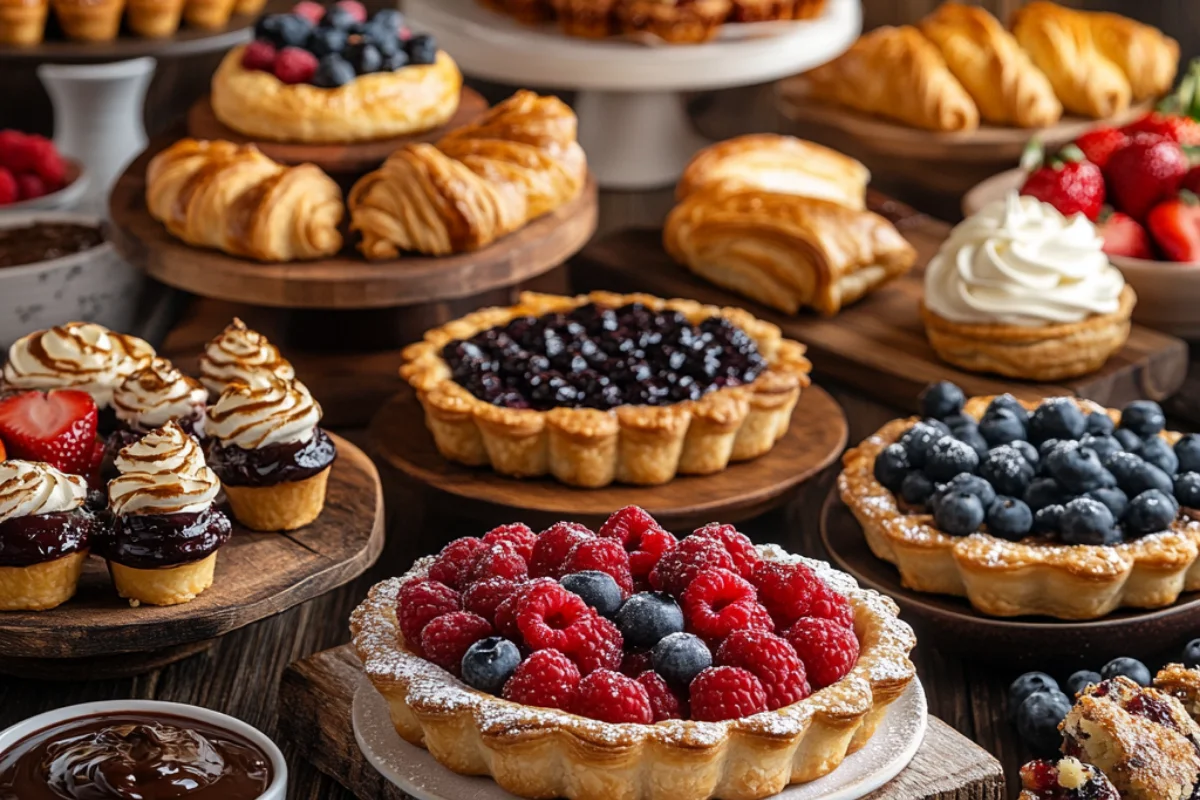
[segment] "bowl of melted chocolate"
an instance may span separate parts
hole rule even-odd
[[[152,701],[113,701],[64,708],[35,717],[0,733],[0,800],[285,800],[287,769],[281,752],[265,735],[239,720],[199,707]]]

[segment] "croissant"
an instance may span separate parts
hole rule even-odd
[[[1035,64],[1046,74],[1065,108],[1073,113],[1096,118],[1107,118],[1127,110],[1131,103],[1132,88],[1121,68],[1102,53],[1093,34],[1089,14],[1068,9],[1043,0],[1038,0],[1014,12],[1012,27],[1016,39],[1029,54]]]
[[[1114,13],[1095,12],[1087,13],[1093,38],[1099,51],[1120,68],[1130,83],[1133,101],[1139,102],[1160,97],[1170,91],[1176,76],[1180,51],[1178,42],[1155,28]]]
[[[959,131],[976,129],[979,123],[979,111],[964,87],[951,72],[939,50],[913,26],[892,27],[884,26],[864,35],[842,56],[801,76],[798,83],[813,99],[839,104],[865,112],[885,116],[916,127],[938,131]]]
[[[920,30],[941,52],[951,71],[971,95],[983,119],[997,125],[1015,125],[1021,127],[1048,127],[1058,122],[1064,111],[1048,79],[1033,63],[1014,38],[993,15],[984,9],[955,2],[947,2],[919,23]]]
[[[311,163],[290,168],[276,163],[252,145],[237,145],[229,142],[183,139],[152,158],[146,174],[146,203],[151,216],[162,222],[171,234],[189,244],[221,250],[232,255],[267,261],[285,261],[320,258],[337,253],[343,244],[338,228],[344,212],[342,192],[335,182]]]
[[[583,191],[587,174],[586,158],[576,139],[577,121],[572,111],[558,99],[521,91],[471,124],[451,132],[435,145],[408,145],[398,150],[377,170],[361,178],[350,191],[351,228],[362,232],[361,250],[368,259],[395,258],[404,250],[439,256],[480,249],[577,197]]]

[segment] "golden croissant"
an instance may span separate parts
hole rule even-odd
[[[1175,80],[1180,52],[1178,43],[1155,28],[1114,13],[1094,12],[1088,14],[1092,36],[1099,51],[1122,70],[1131,85],[1133,101],[1138,102],[1159,97],[1169,92]]]
[[[587,175],[586,157],[576,140],[577,121],[572,111],[558,99],[521,91],[483,116],[479,121],[451,132],[435,145],[406,145],[394,153],[379,169],[361,178],[350,191],[351,228],[362,233],[361,251],[369,259],[394,258],[405,251],[437,256],[478,250],[577,197],[583,190]]]
[[[320,258],[337,253],[343,243],[338,227],[344,212],[342,192],[335,182],[312,164],[289,167],[276,163],[252,145],[238,145],[228,142],[183,139],[152,158],[146,174],[146,203],[151,216],[163,223],[170,233],[189,244],[221,250],[232,255],[267,261],[285,261]]]

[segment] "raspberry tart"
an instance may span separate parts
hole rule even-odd
[[[896,419],[845,455],[839,486],[841,497],[861,524],[874,555],[897,566],[905,586],[920,592],[965,596],[978,611],[994,616],[1043,615],[1063,619],[1096,619],[1118,608],[1158,608],[1175,603],[1182,592],[1200,590],[1200,521],[1200,437],[1166,431],[1163,412],[1154,402],[1138,401],[1118,411],[1073,398],[1049,398],[1039,404],[1020,402],[1010,396],[965,398],[952,384],[938,384],[923,395],[924,418]]]
[[[439,451],[450,460],[473,466],[489,465],[500,474],[521,478],[548,475],[574,487],[599,487],[615,482],[648,485],[663,484],[679,474],[710,474],[767,453],[786,432],[801,389],[809,384],[810,367],[801,344],[781,337],[779,328],[738,309],[707,306],[693,301],[596,292],[574,297],[524,293],[516,306],[484,309],[426,333],[423,341],[406,348],[401,374],[416,391]]]
[[[731,525],[710,524],[679,541],[640,508],[630,507],[616,512],[597,532],[563,521],[537,535],[520,523],[449,543],[437,556],[420,560],[406,575],[379,583],[350,618],[355,647],[374,686],[387,699],[397,732],[457,773],[489,775],[507,791],[528,798],[564,797],[568,800],[762,798],[829,773],[869,740],[890,705],[916,676],[908,656],[916,640],[889,598],[859,589],[852,579],[822,563],[788,555],[774,546],[756,547]]]

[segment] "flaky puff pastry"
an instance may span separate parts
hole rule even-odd
[[[1048,79],[1033,63],[1015,39],[986,9],[948,1],[919,23],[920,31],[939,48],[950,69],[974,99],[983,120],[998,125],[1015,125],[1021,127],[1048,127],[1058,122],[1064,111]]]
[[[1046,74],[1065,108],[1073,113],[1096,118],[1107,118],[1127,110],[1131,103],[1132,89],[1129,81],[1119,66],[1103,54],[1094,35],[1089,15],[1042,0],[1037,0],[1015,11],[1012,20],[1013,34],[1038,67]]]
[[[670,214],[664,231],[664,244],[671,257],[706,279],[783,312],[792,313],[809,306],[824,315],[831,315],[911,268],[917,253],[888,220],[873,213],[822,200],[755,190],[727,192],[719,188],[689,194]]]
[[[1178,68],[1180,52],[1178,42],[1155,28],[1114,13],[1092,12],[1087,14],[1095,44],[1099,51],[1122,70],[1131,85],[1132,99],[1136,102],[1157,98],[1168,93],[1174,82]]]
[[[362,232],[361,250],[368,259],[393,258],[406,251],[438,256],[477,250],[580,195],[587,178],[586,158],[576,140],[576,117],[559,99],[522,90],[487,113],[477,122],[453,131],[435,145],[408,145],[395,152],[381,168],[359,179],[350,192],[351,228]]]
[[[883,26],[863,36],[842,56],[799,77],[796,84],[811,98],[890,118],[911,126],[937,131],[957,131],[974,130],[979,125],[979,110],[965,88],[951,72],[938,48],[913,26]]]
[[[271,160],[252,145],[237,145],[230,142],[184,139],[153,157],[146,171],[146,204],[152,216],[163,223],[171,234],[189,244],[221,250],[232,255],[267,261],[285,261],[320,258],[336,253],[343,243],[338,227],[344,212],[341,190],[333,180],[313,164],[286,167]]]

